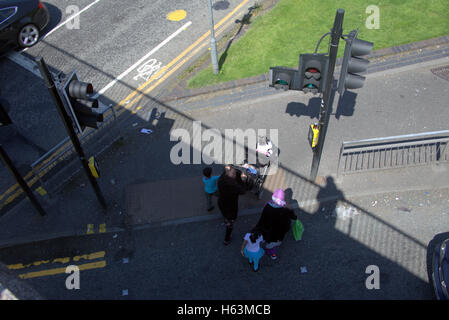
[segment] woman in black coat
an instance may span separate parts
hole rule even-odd
[[[226,245],[230,243],[233,226],[233,222],[237,219],[238,213],[238,196],[245,193],[245,188],[244,184],[241,179],[246,180],[247,176],[242,172],[238,177],[237,171],[233,168],[229,166],[225,166],[225,171],[220,177],[217,182],[218,189],[219,193],[218,206],[221,212],[225,219],[226,225],[226,231],[224,243]]]
[[[273,259],[277,259],[276,248],[281,245],[286,233],[288,232],[291,226],[291,220],[296,220],[297,217],[292,209],[288,207],[285,201],[285,194],[282,189],[278,189],[273,193],[272,200],[265,205],[261,216],[257,224],[256,228],[258,228],[262,234],[266,243],[265,252]]]

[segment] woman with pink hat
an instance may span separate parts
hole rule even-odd
[[[276,248],[281,245],[286,233],[288,232],[291,226],[291,220],[296,220],[297,217],[292,209],[287,206],[285,199],[285,194],[283,189],[278,189],[273,192],[272,199],[265,206],[256,227],[260,230],[266,242],[265,253],[270,256],[273,260],[277,259],[277,255]]]

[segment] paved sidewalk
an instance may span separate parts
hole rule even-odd
[[[275,128],[279,129],[280,170],[271,182],[267,181],[264,199],[258,201],[251,193],[242,197],[240,215],[257,214],[276,186],[290,189],[290,201],[295,207],[315,211],[318,204],[343,197],[347,199],[379,193],[420,189],[438,190],[449,186],[448,165],[392,170],[336,178],[336,159],[342,141],[448,129],[446,119],[434,115],[447,113],[445,102],[449,101],[449,82],[434,76],[429,70],[434,67],[449,64],[449,44],[412,54],[404,67],[393,69],[400,61],[394,58],[373,64],[374,71],[368,75],[365,88],[357,91],[357,104],[354,110],[334,110],[328,131],[317,182],[308,180],[312,155],[306,138],[308,126],[318,115],[319,99],[296,92],[279,92],[261,83],[217,94],[164,102],[151,99],[141,101],[142,110],[131,115],[122,124],[123,143],[116,144],[99,158],[102,175],[99,182],[108,204],[106,213],[102,210],[83,172],[76,177],[58,195],[38,196],[48,214],[44,217],[40,216],[26,199],[0,219],[0,247],[21,243],[67,236],[106,232],[221,218],[217,208],[211,214],[204,210],[204,196],[201,190],[201,172],[204,165],[174,165],[170,159],[170,152],[177,141],[172,139],[173,130],[181,128],[191,131],[193,120],[201,120],[203,129],[214,128],[221,130],[228,128]],[[141,128],[153,129],[151,134],[140,133]],[[214,174],[220,173],[222,165],[214,165]],[[327,177],[333,177],[334,185],[325,184]],[[143,114],[159,115],[149,117]],[[433,111],[428,112],[424,105]]]

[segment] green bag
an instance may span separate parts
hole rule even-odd
[[[295,240],[298,241],[302,239],[302,236],[304,231],[304,227],[302,223],[299,219],[296,219],[292,226],[293,235]]]

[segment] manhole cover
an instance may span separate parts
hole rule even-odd
[[[431,72],[434,74],[447,81],[449,81],[449,65],[447,66],[445,66],[437,68],[431,69]]]
[[[229,6],[229,2],[227,1],[217,1],[219,2],[215,2],[212,7],[213,7],[214,10],[226,10]]]

